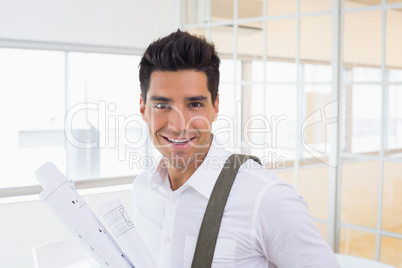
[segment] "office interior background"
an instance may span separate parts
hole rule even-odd
[[[220,115],[212,128],[222,145],[233,151],[256,155],[282,179],[293,185],[305,197],[316,225],[335,252],[379,261],[402,268],[402,86],[402,0],[202,0],[98,1],[0,0],[0,116],[1,126],[0,175],[0,267],[33,267],[32,248],[40,244],[70,236],[69,232],[38,198],[41,188],[33,175],[37,167],[48,161],[54,162],[74,183],[94,211],[109,200],[118,196],[129,209],[131,182],[142,169],[152,167],[160,156],[150,144],[146,128],[139,115],[139,98],[138,65],[142,52],[151,41],[178,29],[204,35],[215,44],[221,58]]]

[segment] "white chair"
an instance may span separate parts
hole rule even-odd
[[[90,262],[92,263],[90,254],[82,247],[77,239],[73,238],[63,239],[49,242],[36,246],[32,250],[35,268],[56,268],[65,267],[73,265],[77,263]]]
[[[362,268],[360,267],[369,268],[394,268],[396,267],[390,265],[379,262],[372,260],[359,257],[340,254],[335,254],[342,268]]]

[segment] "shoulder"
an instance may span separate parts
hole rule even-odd
[[[151,182],[152,172],[147,170],[142,172],[141,172],[133,181],[131,194],[135,213],[139,208],[140,204],[143,204],[143,200],[146,200],[149,196],[149,194],[151,190],[151,185],[150,180]]]
[[[234,183],[233,187],[247,199],[253,200],[253,209],[255,214],[262,214],[266,215],[277,212],[284,211],[281,207],[295,207],[290,203],[295,203],[299,206],[305,207],[306,203],[300,194],[290,185],[276,176],[272,171],[260,165],[252,160],[248,160],[240,168]]]
[[[307,205],[302,196],[298,193],[294,187],[279,178],[270,170],[258,164],[254,160],[249,160],[243,164],[243,165],[239,171],[239,179],[250,185],[254,185],[258,195],[256,202],[256,204],[260,210],[272,212],[283,212],[287,210],[287,208],[292,208],[300,206],[307,209]]]
[[[299,211],[308,212],[307,204],[303,198],[292,185],[291,185],[277,177],[272,171],[250,160],[245,162],[239,171],[240,179],[248,182],[248,184],[254,185],[256,197],[255,208],[255,213],[261,215],[263,221],[266,219],[270,219],[270,223],[272,223],[272,216],[275,215],[276,219],[280,220],[283,217],[292,217],[292,213]]]
[[[294,187],[284,182],[277,182],[266,188],[261,194],[260,211],[268,212],[272,215],[276,215],[277,220],[283,219],[289,217],[293,218],[294,217],[300,216],[300,213],[308,214],[308,207],[306,202],[302,196],[297,191]]]
[[[253,160],[246,160],[240,168],[236,177],[236,181],[245,183],[251,187],[253,186],[259,191],[266,190],[272,186],[278,184],[285,183],[277,177],[272,171],[259,164]]]
[[[252,160],[249,160],[243,164],[239,170],[238,176],[235,181],[237,185],[236,186],[250,198],[254,200],[254,219],[266,227],[270,226],[271,227],[276,228],[301,213],[307,215],[308,211],[307,204],[301,195],[296,190],[293,186],[280,179],[270,170],[258,164]]]
[[[142,172],[134,179],[133,184],[133,191],[135,191],[140,188],[144,188],[149,187],[150,183],[150,180],[152,176],[152,172],[148,170],[146,170]]]

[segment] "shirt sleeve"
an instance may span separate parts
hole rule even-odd
[[[270,262],[280,268],[285,267],[317,267],[336,268],[340,266],[332,250],[324,239],[314,223],[308,209],[307,204],[300,194],[291,186],[283,183],[276,183],[268,188],[263,194],[259,208],[257,227],[257,243],[260,245],[262,252]]]

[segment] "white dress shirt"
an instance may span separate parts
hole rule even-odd
[[[332,251],[315,226],[303,198],[289,185],[279,179],[270,171],[249,159],[240,168],[230,193],[223,216],[213,259],[212,268],[250,267],[255,268],[270,267],[340,267]],[[134,215],[133,220],[140,234],[159,267],[175,268],[190,267],[194,253],[198,234],[205,210],[214,185],[225,161],[233,153],[221,148],[213,142],[204,161],[183,186],[172,192],[166,169],[159,164],[155,172],[145,171],[135,179],[133,186]]]

